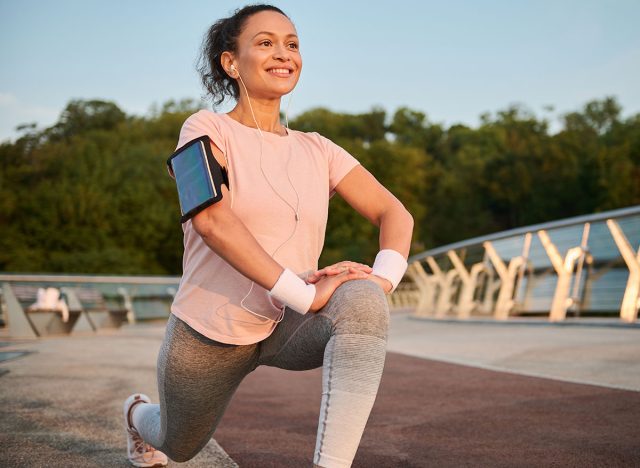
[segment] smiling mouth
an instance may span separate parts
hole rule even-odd
[[[272,68],[267,70],[267,72],[275,75],[284,76],[288,76],[292,74],[293,72],[294,71],[286,68]]]

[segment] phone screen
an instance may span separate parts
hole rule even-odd
[[[206,154],[203,141],[199,141],[198,143],[190,145],[173,158],[171,164],[175,177],[178,190],[181,211],[183,215],[213,198],[218,196],[211,175],[206,158]]]

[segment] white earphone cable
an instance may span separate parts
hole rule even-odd
[[[299,195],[290,177],[289,170],[289,165],[292,155],[291,148],[289,145],[289,156],[287,160],[285,171],[289,182],[296,196],[296,206],[291,205],[274,187],[264,171],[262,164],[263,146],[264,135],[259,125],[253,109],[249,94],[245,84],[238,71],[236,71],[246,94],[252,116],[258,132],[260,140],[259,165],[261,172],[267,183],[276,195],[287,205],[293,210],[295,218],[294,229],[286,240],[277,247],[271,255],[274,259],[276,254],[290,239],[292,239],[297,231],[298,224],[300,219],[299,214],[299,206],[300,202]],[[245,306],[244,302],[250,295],[256,282],[252,281],[250,289],[240,302],[241,307],[254,315],[276,323],[277,324],[284,318],[285,310],[284,304],[281,309],[281,313],[277,320],[260,314],[252,310]],[[285,115],[287,132],[289,131],[288,120],[288,109],[291,102],[291,96],[290,96]],[[215,311],[217,312],[221,306]]]

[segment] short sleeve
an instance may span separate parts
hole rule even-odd
[[[200,110],[187,118],[181,128],[177,145],[176,150],[192,140],[207,134],[214,144],[224,153],[226,153],[224,140],[220,131],[217,115],[205,110]]]
[[[358,160],[341,147],[325,137],[321,137],[324,142],[327,153],[329,172],[329,196],[332,197],[335,193],[335,188],[340,182],[352,169],[360,164]]]

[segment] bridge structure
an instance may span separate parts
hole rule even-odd
[[[466,240],[428,250],[409,258],[409,267],[404,279],[390,299],[393,308],[412,308],[416,317],[463,320],[473,318],[503,321],[519,318],[542,318],[552,322],[564,322],[574,319],[602,317],[637,324],[640,305],[640,205],[626,208],[533,225]]]
[[[526,318],[566,323],[576,319],[601,317],[639,326],[640,289],[640,205],[627,208],[529,226],[475,238],[431,249],[410,257],[407,273],[396,291],[388,297],[392,309],[412,310],[414,317],[436,319],[510,321]],[[48,334],[78,332],[97,328],[94,320],[89,324],[82,318],[96,314],[96,309],[111,313],[111,326],[116,311],[126,311],[126,323],[133,324],[140,320],[167,320],[180,277],[37,274],[2,273],[0,278],[0,319],[11,337],[33,337]],[[65,294],[70,308],[80,312],[76,323],[67,322],[58,310],[33,313],[27,307],[36,298],[17,295],[35,287],[55,287]],[[88,304],[83,299],[82,291],[94,293]]]

